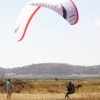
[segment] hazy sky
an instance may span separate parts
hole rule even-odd
[[[26,65],[40,63],[66,63],[74,65],[87,65],[85,66],[92,65],[96,65],[100,64],[100,0],[73,0],[76,5],[78,9],[79,15],[79,20],[77,24],[72,26],[60,16],[58,14],[51,10],[46,8],[41,8],[36,14],[31,21],[28,28],[25,36],[23,40],[19,42],[16,41],[15,32],[14,34],[15,23],[18,16],[24,6],[32,0],[12,0],[6,1],[8,0],[3,0],[1,1],[0,2],[0,67],[7,68],[20,67]]]

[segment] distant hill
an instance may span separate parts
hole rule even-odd
[[[5,76],[5,69],[0,67],[0,75],[1,77]]]
[[[100,65],[90,66],[86,66],[72,65],[61,63],[43,63],[41,64],[33,64],[25,66],[15,68],[9,69],[0,68],[0,76],[3,77],[60,77],[75,76],[96,76],[94,75],[99,76],[100,74]]]

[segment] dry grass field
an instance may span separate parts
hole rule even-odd
[[[25,83],[21,81],[19,83],[19,81],[15,84],[12,80],[13,86],[13,90],[11,100],[70,100],[67,98],[65,99],[64,96],[65,98],[66,87],[65,83],[68,81],[64,80],[57,80],[59,81],[51,80],[40,80],[36,81],[33,80],[29,81],[28,81]],[[83,85],[82,86],[82,88],[78,89],[76,89],[75,93],[69,95],[71,100],[100,100],[100,80],[71,80],[74,84],[75,86],[79,84]],[[0,100],[7,100],[6,97],[6,92],[5,85],[1,86],[0,87]]]
[[[16,94],[18,93],[13,93],[12,96],[11,100],[66,100],[70,100],[67,98],[65,99],[64,96],[66,94],[57,94],[59,93],[55,94],[57,93],[52,94],[48,93],[49,94],[28,94],[24,93]],[[79,94],[77,93],[70,95],[70,99],[73,100],[100,100],[100,92],[99,94],[95,92],[96,93],[83,93]],[[2,94],[4,95],[0,94],[0,100],[8,100],[6,98],[6,94]]]

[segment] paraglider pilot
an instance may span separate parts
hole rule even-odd
[[[65,98],[68,97],[70,99],[68,95],[71,94],[72,94],[76,91],[75,90],[74,84],[73,84],[70,82],[68,82],[68,86],[66,83],[66,91]]]

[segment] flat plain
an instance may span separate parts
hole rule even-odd
[[[59,93],[61,94],[55,94],[57,93],[53,94],[49,94],[51,93],[45,94],[27,94],[23,93],[17,94],[19,93],[15,93],[13,94],[12,95],[11,100],[66,100],[70,100],[67,98],[65,99],[64,96],[66,94]],[[71,100],[100,100],[100,93],[95,93],[97,92],[93,93],[87,93],[89,94],[85,93],[76,93],[69,95]],[[0,100],[7,100],[6,97],[6,93],[4,94],[0,94]]]
[[[20,81],[16,82],[20,84],[14,85],[14,82],[13,85],[13,90],[11,98],[11,100],[70,100],[67,98],[65,98],[66,87],[65,83],[69,82],[65,80],[44,80],[46,81],[42,80],[36,81],[32,80],[27,82],[23,88],[22,80]],[[100,100],[100,82],[99,78],[98,80],[90,79],[92,80],[88,79],[90,80],[70,80],[73,82],[75,86],[79,84],[83,85],[82,86],[81,88],[77,88],[75,89],[75,93],[69,95],[70,99],[71,100]],[[7,96],[5,88],[2,86],[0,89],[0,100],[7,100],[7,99],[6,95]]]

